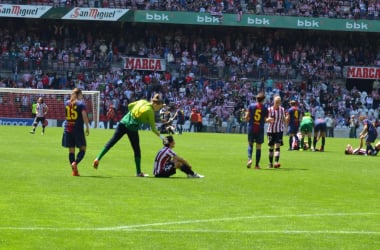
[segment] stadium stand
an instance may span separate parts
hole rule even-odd
[[[368,89],[347,88],[343,83],[342,67],[346,65],[371,66],[380,67],[380,49],[378,43],[378,34],[364,33],[354,37],[349,33],[315,32],[302,30],[292,31],[291,35],[285,30],[274,30],[220,29],[210,33],[207,28],[190,27],[185,30],[176,25],[170,26],[143,24],[124,24],[122,28],[117,24],[98,24],[95,30],[85,24],[74,24],[67,22],[27,22],[23,19],[17,20],[1,19],[0,42],[2,46],[0,63],[1,71],[0,87],[49,88],[70,89],[74,86],[89,90],[100,90],[102,94],[101,117],[111,103],[116,107],[120,116],[124,113],[129,102],[141,97],[149,98],[154,91],[162,91],[168,103],[173,103],[183,108],[188,118],[192,108],[199,109],[211,125],[215,116],[222,117],[224,124],[231,113],[237,116],[236,111],[247,105],[258,91],[266,90],[269,102],[271,96],[278,93],[283,96],[285,106],[290,99],[299,100],[302,109],[308,110],[315,114],[333,113],[338,126],[344,127],[351,114],[365,114],[378,120],[380,99],[378,84]],[[149,72],[120,69],[122,56],[141,56],[155,58],[164,58],[168,60],[168,72]],[[144,9],[147,2],[114,1],[21,1],[28,4],[39,4],[59,6],[67,5],[112,7]],[[309,5],[325,2],[316,1],[308,1],[308,5],[301,1],[294,1],[278,13],[280,6],[275,10],[272,1],[263,1],[263,13],[272,12],[277,15],[311,15]],[[162,1],[154,1],[148,8],[163,8]],[[369,94],[374,101],[369,109],[366,105],[366,98]],[[329,4],[347,5],[347,1],[328,1]],[[242,3],[246,11],[250,10],[251,2]],[[275,81],[269,89],[267,80],[270,76]],[[186,9],[181,5],[181,11],[193,11],[197,7]],[[353,18],[343,12],[343,18]],[[373,5],[378,5],[379,1],[371,1]]]

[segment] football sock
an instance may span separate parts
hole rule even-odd
[[[253,145],[249,144],[248,147],[248,158],[251,159],[252,157]]]
[[[82,150],[80,150],[77,155],[77,156],[76,160],[77,164],[83,159],[86,151]]]
[[[304,147],[304,139],[302,138],[300,142],[300,148],[303,149]]]
[[[100,161],[103,156],[108,152],[109,148],[106,147],[105,146],[97,157],[96,159],[98,159]]]
[[[274,154],[275,158],[275,162],[279,162],[280,156],[280,148],[276,148]]]
[[[141,159],[140,157],[136,157],[135,155],[135,163],[136,169],[136,173],[139,174],[141,173]]]
[[[259,166],[259,164],[261,157],[261,149],[256,149],[256,166]]]
[[[367,145],[366,150],[368,155],[368,152],[371,152],[371,155],[374,151],[374,150],[372,146],[373,145]]]
[[[269,150],[269,162],[272,163],[273,163],[273,157],[274,153],[273,155],[274,150],[275,149],[271,148]]]
[[[325,143],[325,137],[322,137],[322,149],[324,149]]]
[[[315,136],[313,139],[313,148],[317,147],[316,146],[317,141],[317,137]]]
[[[293,147],[293,136],[289,136],[289,149],[292,149]]]
[[[191,169],[191,168],[183,164],[180,168],[180,170],[187,174],[194,175],[195,174]]]
[[[73,153],[69,153],[69,161],[71,165],[75,160],[75,154]]]
[[[300,144],[298,136],[296,135],[294,136],[296,143],[296,145],[299,146],[299,142]]]
[[[312,144],[311,143],[312,139],[311,141],[311,137],[308,137],[308,145],[310,148]]]

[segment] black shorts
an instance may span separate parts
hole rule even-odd
[[[283,143],[283,132],[278,132],[274,133],[267,133],[268,141],[268,146],[274,146],[276,144],[280,144],[282,147]]]
[[[299,126],[289,126],[288,130],[288,134],[291,134],[296,135],[299,130]]]
[[[321,123],[317,124],[314,128],[314,133],[322,132],[326,132],[327,128],[326,123]]]
[[[68,148],[72,148],[76,147],[80,148],[84,146],[86,146],[86,141],[84,133],[84,131],[75,131],[75,130],[71,132],[64,131],[62,138],[62,146]]]
[[[174,162],[170,162],[166,164],[163,170],[159,173],[154,176],[157,177],[164,177],[166,178],[171,176],[175,174],[176,174],[176,169],[174,165]]]
[[[262,144],[264,141],[264,131],[259,133],[254,133],[251,131],[249,131],[248,134],[248,139],[249,143],[253,143]]]
[[[35,119],[33,123],[34,125],[38,125],[38,124],[40,121],[43,126],[44,126],[45,121],[45,117],[35,117]]]

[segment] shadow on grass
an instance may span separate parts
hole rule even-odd
[[[129,177],[127,176],[101,176],[87,175],[88,176],[84,175],[82,175],[78,178],[108,178],[123,177]]]
[[[185,176],[180,176],[162,177],[148,176],[144,177],[128,176],[104,176],[86,175],[82,175],[78,178],[127,178],[144,179],[158,179],[156,180],[165,179],[201,179],[199,178],[189,178]]]
[[[300,168],[286,168],[280,167],[282,168],[272,168],[260,169],[262,170],[277,171],[307,171],[310,169]]]

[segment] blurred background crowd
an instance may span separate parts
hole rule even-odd
[[[268,104],[277,93],[283,98],[283,104],[287,109],[290,100],[297,100],[302,111],[309,111],[316,116],[332,116],[336,126],[347,127],[352,116],[366,115],[375,122],[379,117],[380,98],[379,93],[380,80],[349,80],[344,77],[343,66],[365,66],[380,67],[380,46],[378,33],[357,33],[298,30],[260,29],[188,26],[126,23],[122,24],[98,23],[94,25],[56,21],[43,22],[20,19],[0,19],[1,68],[0,75],[0,87],[52,89],[70,89],[77,87],[87,90],[101,90],[101,118],[106,120],[106,112],[112,104],[119,118],[125,113],[129,102],[142,98],[149,98],[156,92],[163,93],[167,105],[175,109],[182,109],[189,120],[193,109],[197,110],[206,122],[214,124],[216,119],[238,128],[241,121],[241,113],[260,91],[265,91]],[[18,1],[29,4],[42,4],[111,7],[181,11],[201,11],[216,7],[225,12],[243,12],[267,14],[269,8],[273,14],[286,15],[319,16],[335,18],[370,18],[370,7],[379,10],[379,1],[182,1]],[[167,71],[148,71],[128,70],[123,68],[123,58],[128,56],[165,59]],[[348,2],[350,6],[348,14],[341,10]],[[360,16],[354,15],[358,6]],[[378,14],[373,13],[373,18],[378,18]]]

